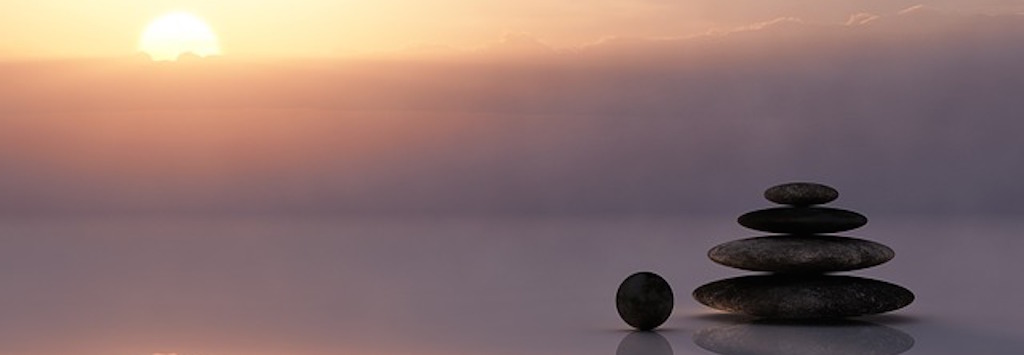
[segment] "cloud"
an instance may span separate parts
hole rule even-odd
[[[546,43],[540,38],[525,32],[506,32],[498,39],[476,47],[465,48],[433,43],[415,43],[396,50],[370,53],[357,57],[363,59],[371,60],[378,59],[401,60],[462,60],[521,60],[525,58],[545,56],[571,51],[571,48],[557,48]]]
[[[803,20],[793,17],[782,17],[767,21],[761,22],[736,28],[726,32],[731,33],[750,31],[758,31],[767,29],[806,24]]]
[[[388,53],[389,56],[396,57],[400,55],[410,55],[418,57],[430,57],[439,56],[444,57],[465,54],[466,51],[452,46],[442,44],[420,43],[404,46],[397,53]]]
[[[858,13],[853,15],[852,15],[846,23],[847,26],[857,26],[867,24],[871,22],[880,18],[880,16],[874,14],[866,13]]]
[[[557,54],[558,50],[542,41],[540,38],[536,37],[531,34],[522,32],[508,32],[502,35],[500,40],[487,44],[473,51],[476,54],[506,59],[520,59],[523,57],[531,57]]]
[[[809,22],[797,17],[782,17],[729,28],[712,28],[700,33],[675,36],[641,37],[631,36],[607,36],[594,41],[577,45],[557,47],[546,43],[542,37],[524,32],[506,32],[499,39],[474,48],[461,48],[436,44],[418,44],[407,46],[395,52],[373,54],[389,58],[443,58],[451,60],[466,59],[513,59],[518,60],[529,57],[541,57],[555,55],[574,54],[581,51],[589,51],[593,53],[654,50],[667,47],[683,47],[720,37],[730,36],[761,35],[777,39],[785,33],[790,39],[797,38],[812,39],[825,37],[828,32],[842,32],[849,27],[872,26],[886,31],[911,33],[916,32],[934,33],[990,18],[1002,19],[1015,17],[1011,15],[997,15],[981,17],[970,13],[950,11],[924,5],[915,5],[890,14],[857,13],[850,15],[846,22],[836,23]]]
[[[921,4],[918,5],[912,6],[897,12],[897,15],[905,16],[906,15],[932,15],[944,13],[939,9]]]

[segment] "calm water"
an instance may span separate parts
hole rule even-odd
[[[762,324],[709,311],[691,299],[688,292],[705,282],[744,273],[716,265],[705,257],[706,250],[721,242],[756,235],[735,225],[733,216],[702,217],[527,218],[221,219],[75,219],[3,220],[0,225],[0,354],[152,355],[353,354],[708,354],[707,347],[723,353],[790,354],[798,353],[1015,354],[1024,352],[1024,290],[1019,281],[1024,265],[1024,223],[990,218],[918,218],[875,216],[867,228],[848,234],[889,244],[898,254],[889,264],[856,273],[905,285],[919,296],[913,305],[892,315],[863,318],[856,322],[808,327]],[[659,334],[631,334],[615,314],[614,291],[623,278],[639,270],[653,270],[667,278],[676,291],[676,312]]]

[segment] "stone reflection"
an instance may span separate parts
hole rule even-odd
[[[629,334],[621,340],[615,355],[674,355],[673,349],[668,341],[661,335],[656,332],[648,331],[637,331]]]
[[[890,355],[901,354],[911,349],[915,342],[913,337],[897,329],[869,322],[850,320],[811,322],[756,321],[740,324],[705,328],[694,334],[694,341],[698,346],[718,354],[727,355],[818,355],[822,354],[843,355],[856,355],[867,354]]]

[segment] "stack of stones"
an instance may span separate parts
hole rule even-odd
[[[885,245],[866,240],[826,234],[853,230],[866,225],[867,217],[853,211],[819,206],[838,199],[838,191],[828,186],[814,183],[790,183],[769,188],[764,195],[769,201],[786,206],[759,210],[742,215],[738,221],[742,226],[759,231],[779,234],[727,242],[712,248],[707,255],[715,262],[732,268],[770,273],[716,281],[697,288],[693,294],[695,299],[706,306],[729,312],[770,319],[822,319],[851,317],[889,312],[909,305],[914,299],[913,293],[902,287],[886,282],[859,277],[830,275],[830,273],[863,269],[883,264],[894,257],[894,251]]]

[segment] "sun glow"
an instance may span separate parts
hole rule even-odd
[[[183,54],[190,53],[202,57],[217,55],[221,53],[216,35],[204,21],[194,15],[184,12],[174,12],[162,16],[150,23],[142,35],[139,46],[139,50],[148,54],[155,61],[169,61],[176,60]]]

